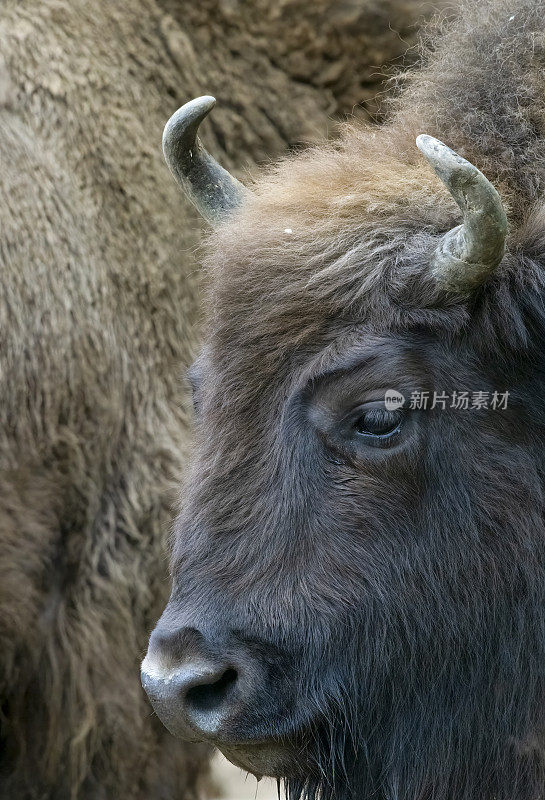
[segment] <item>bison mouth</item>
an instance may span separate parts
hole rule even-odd
[[[299,779],[304,778],[308,771],[307,759],[301,749],[292,745],[274,740],[258,743],[247,743],[239,745],[220,745],[219,748],[225,757],[238,767],[252,774],[258,779],[265,776],[281,779],[295,778]]]
[[[311,734],[309,741],[303,736],[299,741],[289,740],[276,740],[227,746],[222,743],[219,748],[225,757],[235,765],[259,779],[264,776],[276,778],[280,792],[281,783],[285,788],[285,796],[291,800],[348,800],[353,797],[353,764],[346,758],[345,747],[346,742],[340,738],[335,742],[330,738],[328,747],[321,748],[315,739],[320,737],[317,730]],[[374,797],[376,787],[368,795]]]

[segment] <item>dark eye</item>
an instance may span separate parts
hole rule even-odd
[[[355,418],[354,426],[356,433],[363,436],[385,438],[389,437],[399,430],[404,416],[402,410],[388,410],[384,408],[376,408],[363,411]]]

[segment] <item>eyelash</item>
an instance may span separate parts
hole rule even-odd
[[[356,419],[354,427],[358,436],[370,437],[384,440],[390,438],[399,430],[403,420],[403,411],[399,410],[392,411],[387,409],[380,408],[378,409],[368,409]]]
[[[406,415],[406,410],[402,408],[391,410],[385,408],[384,401],[376,401],[363,404],[353,409],[345,419],[343,427],[344,431],[343,438],[350,449],[355,448],[369,448],[386,449],[392,446],[398,441],[401,434]]]

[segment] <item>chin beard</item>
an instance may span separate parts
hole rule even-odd
[[[372,768],[366,746],[354,739],[353,733],[356,727],[348,725],[348,714],[341,719],[330,712],[329,717],[320,721],[317,725],[307,729],[301,750],[305,755],[301,762],[306,764],[305,774],[298,776],[293,774],[284,778],[283,783],[287,800],[364,800],[368,798],[374,800],[386,800],[377,774]]]
[[[332,770],[332,764],[324,759],[321,771],[321,777],[317,777],[314,769],[314,775],[304,778],[287,778],[282,782],[285,789],[286,800],[366,800],[385,800],[385,795],[378,787],[378,782],[373,781],[368,770],[361,770],[355,767],[353,771],[349,769]]]
[[[296,779],[287,779],[284,783],[286,800],[353,800],[361,795],[356,795],[348,785],[332,786],[325,778],[320,780],[308,779],[303,781]],[[376,800],[382,800],[382,798],[376,796]]]

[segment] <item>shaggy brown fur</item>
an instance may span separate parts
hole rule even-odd
[[[459,220],[459,209],[416,149],[415,138],[422,131],[439,138],[479,167],[497,187],[510,214],[512,247],[517,247],[527,220],[532,220],[536,212],[534,205],[545,185],[545,94],[543,86],[545,35],[534,18],[542,10],[534,0],[518,4],[511,14],[509,3],[466,3],[462,22],[444,33],[439,52],[423,54],[432,64],[406,76],[407,87],[391,114],[391,121],[380,129],[348,125],[339,143],[310,149],[273,167],[252,187],[254,192],[235,218],[210,237],[207,269],[213,278],[212,336],[219,341],[229,333],[230,346],[258,341],[277,358],[279,338],[292,350],[294,335],[298,342],[309,339],[330,320],[348,316],[359,320],[372,309],[373,323],[381,324],[375,315],[386,303],[395,318],[411,309],[399,308],[399,293],[414,291],[417,268],[408,250],[423,246],[426,234],[430,237],[454,226]],[[410,305],[436,307],[436,298],[423,273],[424,291]],[[260,326],[256,327],[252,310],[259,307]],[[375,288],[376,296],[370,303],[368,293]],[[269,358],[255,362],[268,366]]]
[[[193,798],[207,761],[204,749],[174,744],[150,712],[139,686],[137,666],[148,632],[166,596],[164,544],[169,526],[172,482],[179,474],[189,446],[188,414],[179,371],[191,358],[198,292],[193,250],[199,232],[194,212],[181,201],[161,158],[160,141],[163,122],[176,106],[205,90],[217,91],[225,100],[205,138],[233,169],[312,137],[327,127],[326,113],[347,105],[346,80],[321,77],[332,48],[342,49],[359,26],[381,31],[381,47],[395,57],[403,46],[395,30],[386,32],[382,15],[358,0],[329,22],[327,49],[316,39],[296,2],[284,3],[285,16],[276,18],[265,1],[234,15],[230,3],[137,0],[127,3],[75,0],[5,1],[0,14],[1,61],[0,66],[1,237],[0,360],[0,681],[1,715],[0,798]],[[291,79],[295,69],[273,65],[268,54],[266,20],[278,49],[288,29],[319,74]],[[407,32],[420,14],[421,2],[398,3],[399,30]],[[359,73],[371,71],[362,51],[350,90],[353,99]],[[312,10],[317,25],[333,4],[323,1]],[[375,89],[367,85],[357,99],[366,99]]]
[[[205,262],[210,281],[205,348],[194,368],[198,448],[179,522],[173,560],[174,589],[149,651],[174,665],[188,628],[200,630],[204,643],[186,645],[230,660],[231,716],[218,714],[203,734],[243,764],[287,778],[290,798],[414,800],[540,800],[545,788],[545,539],[544,275],[545,251],[545,19],[542,3],[532,0],[465,2],[458,22],[446,32],[420,73],[406,76],[407,86],[383,129],[349,125],[339,144],[319,147],[279,164],[258,180],[253,196],[210,238]],[[494,276],[469,299],[440,290],[429,272],[439,238],[460,221],[460,210],[414,146],[418,133],[436,135],[483,170],[500,191],[510,222],[506,256]],[[371,390],[392,387],[511,390],[511,406],[505,414],[407,413],[398,445],[378,451],[339,425]],[[198,725],[207,709],[195,700],[171,714],[169,725]],[[238,699],[235,691],[249,674],[261,676],[256,694]],[[156,696],[161,700],[161,671]]]

